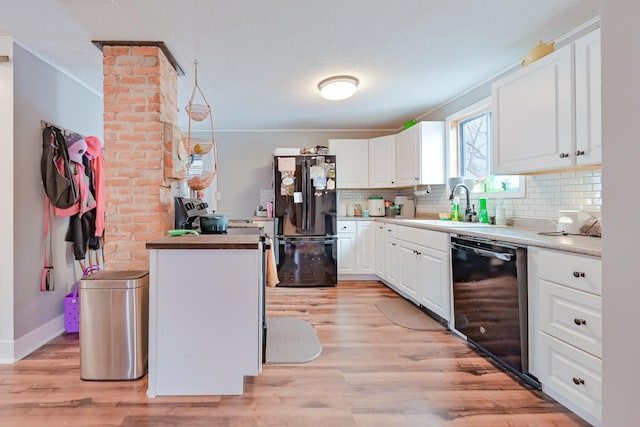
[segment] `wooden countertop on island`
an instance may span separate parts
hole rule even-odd
[[[230,228],[228,234],[201,234],[196,236],[192,234],[181,236],[167,236],[146,243],[146,249],[203,249],[207,250],[216,249],[228,250],[239,249],[259,249],[261,237],[258,228],[248,228],[234,229]]]

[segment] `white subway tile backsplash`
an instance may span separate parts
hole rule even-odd
[[[526,176],[526,195],[522,198],[513,198],[503,199],[488,197],[489,212],[494,213],[496,204],[501,204],[505,210],[505,215],[510,218],[530,218],[556,220],[559,210],[572,209],[580,210],[600,216],[602,203],[601,168],[593,169]],[[339,200],[349,200],[353,202],[364,202],[372,195],[381,196],[386,200],[392,200],[398,195],[416,198],[416,208],[418,213],[450,212],[449,188],[445,185],[432,185],[430,193],[424,196],[413,196],[413,189],[351,190],[338,190]],[[478,197],[471,196],[471,203],[478,209],[479,205]],[[461,194],[461,201],[464,206],[464,194]]]

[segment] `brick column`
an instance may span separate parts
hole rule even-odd
[[[173,226],[172,204],[162,202],[166,186],[164,170],[171,167],[171,156],[166,156],[167,147],[163,133],[167,122],[175,127],[177,120],[177,73],[160,48],[136,46],[103,46],[104,93],[104,151],[106,208],[105,247],[104,249],[106,270],[148,269],[148,252],[145,247],[146,242],[162,236]]]

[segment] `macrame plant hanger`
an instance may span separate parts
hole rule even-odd
[[[201,156],[207,154],[213,150],[213,163],[211,171],[200,171],[196,172],[190,170],[191,160],[188,164],[187,169],[187,182],[192,192],[198,192],[208,187],[217,173],[217,152],[213,132],[213,123],[211,111],[211,107],[198,84],[198,60],[194,60],[194,86],[191,97],[188,104],[185,109],[189,117],[186,147],[190,156]],[[204,121],[207,117],[209,117],[211,136],[210,141],[203,138],[197,138],[192,136],[192,121]],[[194,103],[197,92],[202,99],[203,104],[198,104]]]

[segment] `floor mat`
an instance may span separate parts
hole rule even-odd
[[[406,328],[420,330],[446,330],[446,328],[416,306],[403,298],[385,298],[376,302],[375,305],[385,317],[393,323]]]
[[[276,317],[267,319],[266,364],[291,364],[306,363],[314,360],[322,353],[322,347],[313,327],[304,320],[294,317]]]

